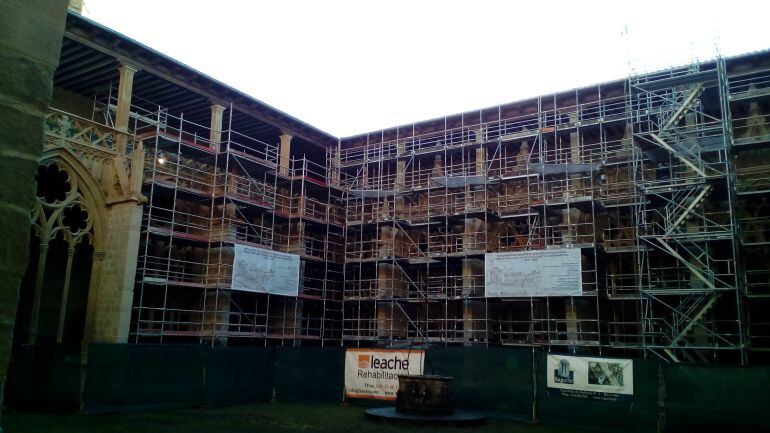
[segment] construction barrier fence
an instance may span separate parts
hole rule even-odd
[[[6,385],[6,403],[12,408],[22,410],[81,410],[88,413],[212,406],[274,400],[281,401],[338,404],[344,400],[344,348],[292,347],[271,348],[259,347],[215,348],[198,345],[93,344],[88,350],[88,363],[81,363],[80,351],[57,347],[23,347],[16,351]],[[739,429],[768,430],[770,423],[763,410],[770,381],[770,366],[709,366],[660,363],[655,360],[633,360],[633,395],[613,401],[569,397],[548,386],[548,354],[528,348],[428,346],[423,373],[453,376],[455,406],[483,412],[493,417],[593,429],[597,431],[627,431],[642,432],[721,431]],[[362,400],[348,400],[365,406],[389,404]]]

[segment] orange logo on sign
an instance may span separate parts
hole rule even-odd
[[[369,366],[370,362],[370,355],[358,355],[358,364],[359,368],[366,368]]]

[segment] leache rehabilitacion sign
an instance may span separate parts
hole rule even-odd
[[[489,253],[485,255],[485,297],[521,297],[544,296],[577,296],[582,295],[582,282],[581,251],[577,248],[564,248],[566,249],[541,250],[513,252]]]
[[[421,350],[397,349],[367,349],[351,348],[346,350],[345,363],[345,397],[350,398],[362,398],[388,400],[395,400],[398,387],[398,375],[408,375],[422,374],[423,370],[425,352]]]
[[[580,357],[556,355],[547,355],[547,387],[557,390],[561,396],[575,398],[610,401],[618,401],[630,398],[633,394],[633,360],[627,359]]]

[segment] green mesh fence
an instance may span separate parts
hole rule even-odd
[[[629,401],[610,402],[564,397],[557,391],[548,388],[546,376],[547,354],[537,354],[537,417],[542,423],[564,425],[595,430],[652,432],[656,430],[658,415],[658,362],[643,360],[634,360],[633,368],[634,378],[634,394]]]
[[[329,348],[308,347],[304,348],[282,348],[278,350],[276,358],[275,389],[276,399],[280,401],[291,401],[324,402],[335,403],[341,401],[344,385],[344,363],[345,349],[340,347]]]
[[[220,348],[209,350],[206,368],[206,393],[205,400],[208,405],[223,405],[259,401],[266,401],[272,398],[275,375],[276,350],[272,348],[257,348],[245,347],[243,348]]]
[[[564,397],[548,388],[546,377],[546,355],[523,348],[430,346],[425,357],[425,373],[454,376],[455,401],[458,407],[483,411],[494,416],[532,421],[534,403],[535,418],[547,424],[559,424],[597,431],[655,431],[660,428],[670,432],[697,431],[770,431],[770,424],[764,412],[770,383],[770,366],[739,367],[723,366],[662,365],[652,360],[634,360],[634,396],[626,401],[601,401]],[[213,348],[197,345],[143,345],[95,344],[90,347],[86,379],[82,400],[84,411],[95,412],[217,405],[269,400],[335,403],[341,401],[344,384],[344,348]],[[80,404],[81,366],[79,348],[22,346],[16,350],[6,386],[7,404],[13,408],[29,410],[76,410]]]
[[[720,366],[665,365],[664,369],[666,394],[665,411],[665,419],[666,431],[673,432],[693,431],[706,432],[718,431],[722,432],[745,431],[770,431],[770,416],[766,411],[770,405],[770,368],[766,366],[754,366],[742,367]]]
[[[56,346],[20,346],[15,349],[6,382],[5,404],[15,409],[31,411],[73,411],[79,409],[80,401],[81,373],[81,360],[80,347]]]
[[[84,410],[88,412],[198,406],[204,402],[206,365],[208,348],[204,346],[192,345],[141,345],[93,344],[90,348],[88,371],[84,394]]]
[[[532,353],[529,349],[484,347],[456,347],[438,346],[429,348],[426,355],[425,366],[425,373],[452,376],[454,380],[454,399],[457,407],[495,413],[501,416],[527,420],[531,420],[533,396]]]

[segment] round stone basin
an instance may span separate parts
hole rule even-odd
[[[453,377],[430,375],[400,375],[396,403],[396,412],[410,414],[433,415],[446,415],[454,412],[453,389]]]

